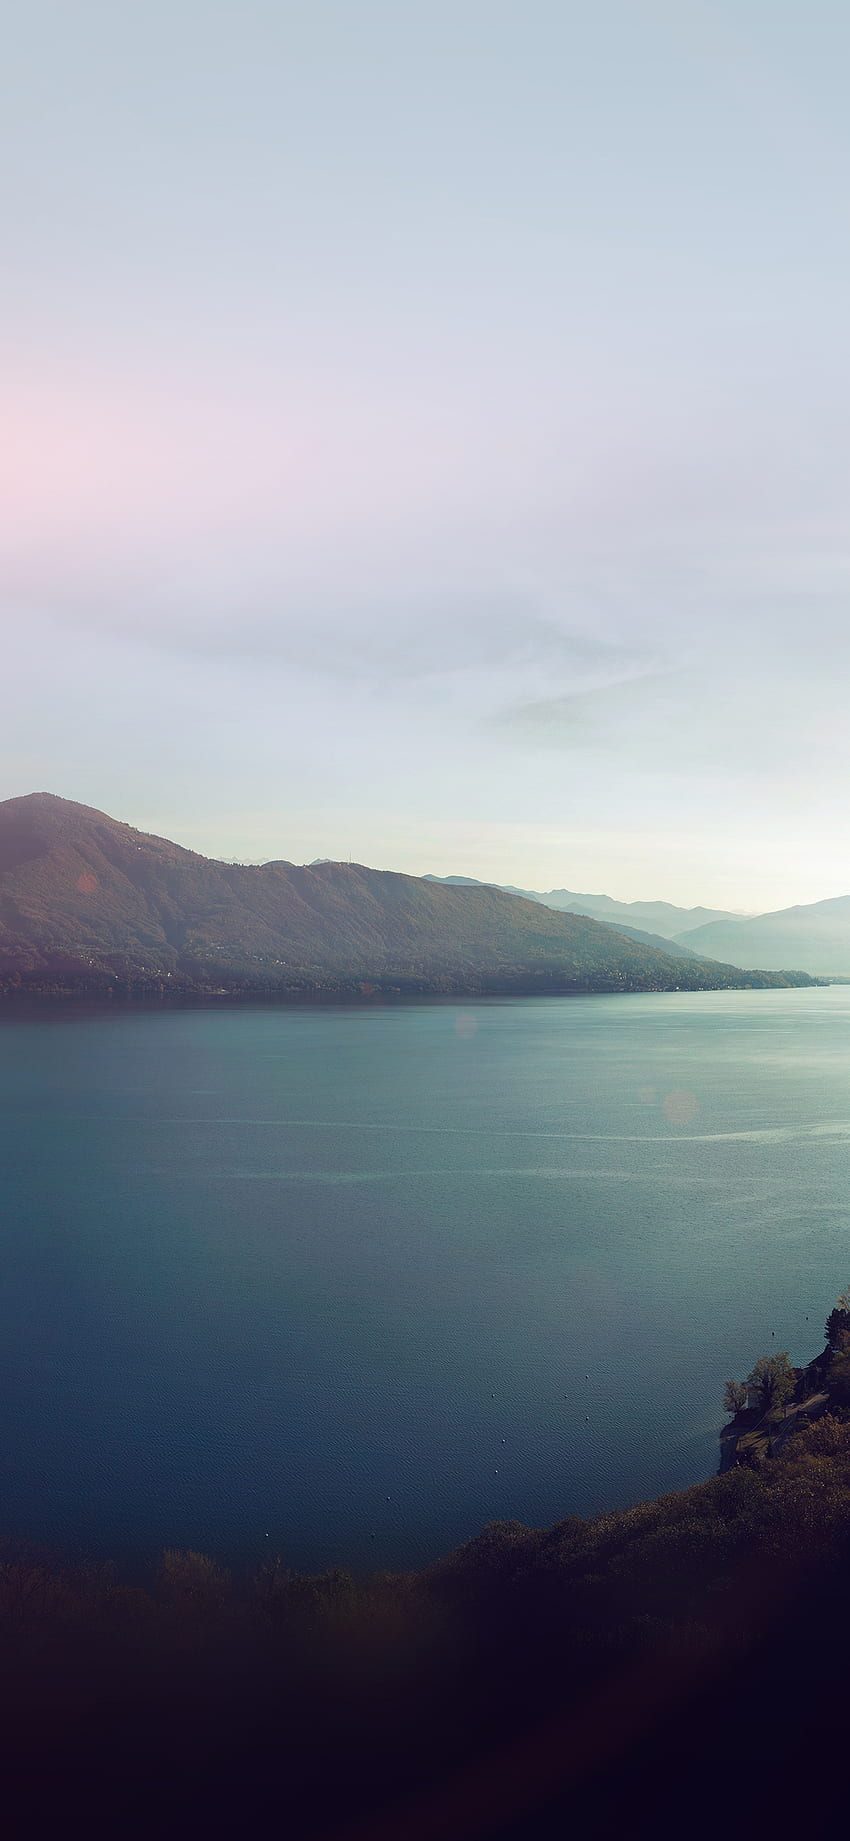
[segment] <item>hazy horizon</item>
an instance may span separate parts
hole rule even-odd
[[[282,858],[280,851],[264,856],[253,857],[223,852],[199,851],[214,861],[239,864],[244,867],[258,867],[275,862],[288,861],[300,867],[314,867],[327,863],[349,863],[355,866],[411,875],[419,878],[447,881],[457,878],[488,883],[534,895],[569,892],[577,898],[606,897],[621,904],[663,904],[666,900],[669,906],[695,909],[714,905],[700,902],[677,903],[664,896],[644,892],[640,894],[625,894],[606,888],[582,890],[564,883],[553,884],[550,890],[523,885],[495,876],[474,876],[468,871],[453,870],[401,869],[393,863],[367,863],[355,856],[320,856],[302,859]],[[109,811],[104,807],[93,807],[119,823],[131,824],[135,829],[145,829],[131,815]],[[739,919],[758,918],[755,910],[741,907],[727,906],[726,912]],[[44,787],[18,797],[37,797],[65,798]],[[190,850],[200,848],[177,836],[166,839]],[[847,899],[840,892],[831,896],[819,896],[816,900]],[[163,832],[149,831],[149,835],[165,837]]]
[[[844,94],[850,15],[829,0],[801,9],[777,0],[602,0],[592,9],[546,0],[436,0],[427,8],[277,0],[154,0],[138,15],[94,1],[33,0],[6,28],[2,128],[7,273],[1,312],[5,411],[0,569],[5,674],[0,798],[48,788],[215,857],[352,858],[377,867],[761,913],[846,890],[850,576],[847,191],[850,133]]]

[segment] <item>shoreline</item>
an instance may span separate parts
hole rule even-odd
[[[571,986],[545,990],[535,983],[513,985],[491,990],[467,986],[454,989],[406,989],[398,987],[351,989],[214,989],[161,990],[148,988],[57,987],[25,990],[0,987],[0,1016],[15,1014],[21,1016],[50,1011],[65,1011],[75,1006],[111,1012],[148,1010],[166,1012],[197,1009],[257,1008],[292,1009],[339,1008],[368,1011],[406,1006],[433,1007],[535,1000],[540,1001],[604,997],[709,996],[732,994],[772,994],[797,990],[830,989],[832,980],[807,976],[805,983],[765,984],[724,984],[700,986]]]

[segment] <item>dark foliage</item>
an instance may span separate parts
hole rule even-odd
[[[700,1794],[687,1828],[694,1834],[715,1786],[724,1785],[723,1750],[734,1738],[754,1757],[764,1745],[789,1812],[788,1768],[802,1755],[791,1739],[837,1717],[850,1622],[850,1428],[836,1397],[836,1409],[794,1433],[759,1473],[741,1467],[698,1487],[588,1521],[572,1518],[544,1531],[498,1523],[441,1563],[413,1576],[292,1575],[274,1558],[251,1579],[236,1582],[206,1555],[170,1552],[147,1589],[122,1584],[111,1569],[72,1570],[9,1550],[0,1565],[0,1746],[9,1832],[32,1835],[79,1828],[91,1837],[279,1832],[287,1837],[342,1834],[357,1816],[364,1836],[546,1834],[548,1821],[580,1823],[582,1835],[674,1833],[677,1796]],[[743,1835],[752,1819],[755,1789],[770,1809],[770,1786],[758,1772],[749,1794],[726,1805],[724,1831]],[[830,1792],[820,1783],[819,1817]]]
[[[828,1346],[835,1352],[842,1352],[850,1346],[850,1311],[837,1305],[830,1313],[825,1323],[825,1334]]]

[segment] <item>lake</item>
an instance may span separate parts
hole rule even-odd
[[[201,1547],[240,1566],[272,1549],[293,1566],[400,1567],[429,1560],[502,1517],[540,1525],[702,1481],[716,1469],[723,1381],[744,1376],[760,1353],[787,1348],[797,1363],[823,1347],[823,1318],[850,1277],[850,986],[824,989],[622,996],[354,1008],[42,1009],[0,1015],[2,1206],[0,1531],[98,1555],[149,1556],[164,1545]]]

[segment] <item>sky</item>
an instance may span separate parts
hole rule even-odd
[[[247,861],[349,857],[379,867],[758,911],[850,892],[847,687],[850,670],[850,116],[846,104],[850,11],[837,0],[255,0],[30,0],[5,9],[0,115],[4,279],[0,307],[0,798],[49,789],[212,855]]]

